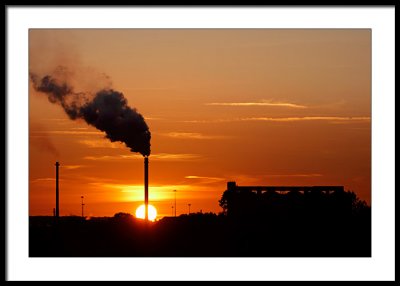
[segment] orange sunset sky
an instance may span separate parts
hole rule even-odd
[[[112,88],[124,94],[129,105],[144,116],[152,135],[149,175],[149,202],[157,208],[159,218],[173,214],[174,193],[176,189],[177,215],[188,213],[188,203],[192,212],[221,212],[218,202],[229,180],[240,185],[343,185],[371,205],[371,31],[367,29],[317,29],[313,30],[257,29],[112,29],[47,30],[32,29],[29,33],[29,70],[40,75],[51,74],[57,66],[66,66],[71,73],[71,81],[77,91],[96,91],[102,88]],[[108,141],[102,132],[80,120],[70,120],[59,105],[50,102],[45,94],[36,91],[30,83],[29,96],[29,215],[51,215],[55,206],[55,161],[60,161],[60,215],[81,215],[81,196],[84,196],[85,216],[112,216],[119,211],[133,214],[144,198],[143,155],[131,152],[124,144]]]

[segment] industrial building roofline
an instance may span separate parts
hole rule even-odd
[[[240,186],[236,185],[236,182],[228,182],[227,184],[227,188],[228,190],[239,191],[267,191],[265,192],[272,191],[298,191],[309,192],[307,191],[314,192],[325,192],[329,191],[338,192],[343,192],[345,187],[341,186]]]

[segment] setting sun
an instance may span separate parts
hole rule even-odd
[[[157,215],[157,211],[155,207],[151,205],[148,205],[148,216],[150,221],[154,221],[156,219]],[[140,205],[136,210],[135,215],[137,218],[144,219],[145,217],[145,205]]]

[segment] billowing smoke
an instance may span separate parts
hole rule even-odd
[[[41,77],[31,72],[30,77],[33,83],[33,87],[38,91],[47,94],[49,102],[60,104],[71,120],[83,119],[89,124],[106,133],[105,137],[109,139],[113,142],[118,141],[122,142],[134,152],[138,152],[145,156],[150,156],[150,142],[151,134],[147,125],[142,115],[134,108],[129,107],[126,99],[122,93],[109,88],[105,88],[95,92],[76,92],[70,82],[67,76],[61,77],[59,68],[58,73]]]

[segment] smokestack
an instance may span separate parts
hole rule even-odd
[[[144,159],[144,176],[145,194],[145,220],[148,221],[148,156],[145,156]]]
[[[60,166],[59,162],[57,162],[55,163],[56,169],[56,200],[55,217],[59,218],[59,164]]]

